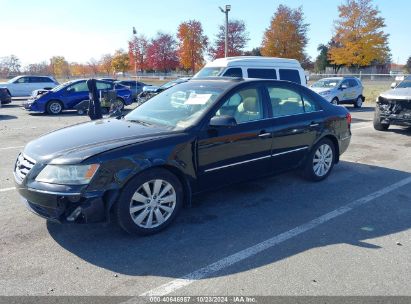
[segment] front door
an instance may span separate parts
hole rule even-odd
[[[270,170],[271,153],[272,135],[269,131],[270,125],[269,119],[267,119],[267,111],[263,101],[261,89],[256,87],[247,87],[239,90],[224,101],[221,107],[216,111],[215,115],[226,115],[234,117],[237,121],[237,125],[230,127],[212,127],[208,126],[201,132],[198,142],[198,172],[201,189],[211,188],[225,184],[237,182],[265,174]]]

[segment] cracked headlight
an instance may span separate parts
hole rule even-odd
[[[99,168],[99,164],[91,164],[89,165],[47,165],[40,173],[36,178],[36,181],[55,184],[72,185],[84,185],[89,183]]]

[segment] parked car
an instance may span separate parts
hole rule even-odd
[[[137,102],[142,103],[154,96],[178,84],[186,82],[190,80],[190,78],[188,77],[183,77],[168,82],[160,86],[154,86],[152,85],[144,86],[142,91],[137,97]]]
[[[46,113],[54,115],[60,114],[64,110],[74,109],[72,108],[82,101],[89,99],[89,92],[85,79],[67,82],[51,90],[39,95],[33,96],[26,101],[23,105],[26,110],[37,112]],[[132,102],[132,92],[126,87],[122,86],[116,88],[113,82],[97,80],[97,89],[101,92],[116,89],[118,101],[125,105],[130,105]]]
[[[373,124],[375,129],[379,131],[387,131],[390,125],[411,126],[411,76],[408,76],[393,89],[387,91],[380,94],[376,101]]]
[[[143,87],[146,86],[150,86],[142,82],[131,80],[123,80],[121,81],[116,81],[116,84],[120,84],[129,87],[132,92],[133,100],[136,101],[137,101],[137,96],[143,91]]]
[[[365,100],[363,93],[363,86],[361,82],[358,78],[352,77],[332,77],[321,79],[313,84],[310,88],[317,93],[333,104],[353,104],[355,108],[360,108]]]
[[[79,124],[50,133],[28,143],[17,159],[14,171],[16,187],[31,211],[45,218],[64,223],[97,222],[107,220],[112,216],[124,230],[130,233],[149,234],[157,232],[171,223],[184,203],[189,203],[193,194],[211,190],[224,185],[239,182],[296,168],[300,168],[306,178],[313,181],[320,181],[326,178],[350,143],[351,133],[350,128],[351,116],[344,107],[334,106],[307,88],[290,82],[262,80],[214,79],[191,81],[177,85],[155,96],[120,119],[108,119]]]
[[[30,96],[34,90],[41,89],[49,89],[53,88],[59,84],[53,77],[45,76],[17,76],[8,81],[4,83],[0,83],[0,87],[6,87],[9,93],[13,97],[23,97]]]
[[[220,76],[229,77],[252,78],[287,80],[305,86],[307,85],[305,73],[299,62],[294,59],[254,56],[238,56],[234,57],[220,58],[206,64],[193,78],[210,77]]]
[[[11,103],[12,99],[10,94],[6,87],[0,87],[0,104],[7,104]]]

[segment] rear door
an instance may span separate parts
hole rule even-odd
[[[303,90],[300,91],[300,87],[289,84],[267,84],[266,87],[271,104],[272,126],[273,139],[272,148],[272,161],[273,171],[282,171],[298,166],[308,153],[323,126],[323,113],[312,97]]]
[[[229,183],[237,182],[259,176],[270,172],[272,135],[268,130],[270,127],[270,122],[267,118],[267,107],[263,100],[262,87],[256,85],[252,85],[238,90],[226,98],[215,113],[215,115],[228,115],[234,117],[237,122],[237,126],[213,128],[208,125],[201,131],[198,141],[198,172],[200,184],[202,189],[211,188]]]

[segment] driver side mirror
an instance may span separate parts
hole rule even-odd
[[[390,87],[392,88],[390,89],[395,89],[397,85],[397,83],[395,82],[393,82]]]
[[[236,119],[234,117],[226,115],[223,115],[219,116],[215,116],[211,118],[209,126],[212,127],[232,127],[237,125]]]

